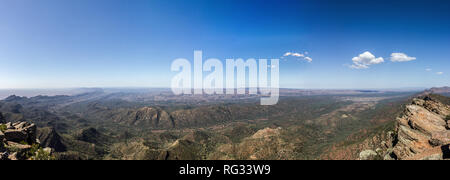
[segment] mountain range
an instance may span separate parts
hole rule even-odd
[[[140,160],[149,159],[182,160],[223,159],[227,160],[304,159],[399,159],[448,159],[449,98],[449,87],[432,89],[422,92],[342,90],[303,90],[283,89],[279,103],[273,106],[260,106],[258,97],[250,96],[195,96],[191,95],[175,96],[164,90],[143,91],[137,90],[131,91],[96,89],[73,95],[66,95],[23,97],[12,95],[0,101],[0,123],[4,124],[8,122],[16,123],[25,122],[36,125],[36,138],[40,147],[51,148],[52,158],[65,160],[112,159]]]

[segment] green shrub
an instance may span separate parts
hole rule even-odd
[[[31,160],[55,160],[55,157],[53,156],[49,153],[43,150],[43,148],[38,144],[33,144],[31,149],[28,151],[27,158]]]
[[[43,148],[40,148],[31,159],[34,160],[55,160],[55,157],[51,156],[51,154],[47,152],[44,151]]]
[[[5,132],[7,130],[7,126],[5,124],[1,124],[0,127],[0,131]]]
[[[447,115],[446,118],[446,120],[450,120],[450,115]]]

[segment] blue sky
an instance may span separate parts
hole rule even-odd
[[[0,89],[21,88],[113,87],[169,87],[171,79],[176,73],[169,71],[173,60],[180,57],[193,60],[193,50],[202,50],[205,58],[279,58],[288,52],[306,54],[313,62],[290,56],[280,63],[280,86],[287,88],[305,88],[310,89],[323,88],[354,89],[450,86],[449,74],[450,26],[450,1],[410,1],[402,0],[393,2],[381,0],[373,1],[328,1],[318,0],[294,1],[198,0],[6,0],[1,0],[0,5]],[[366,69],[351,68],[354,58],[367,51],[376,58],[383,57],[383,63],[370,63],[370,58],[366,60]],[[416,59],[403,62],[391,62],[391,53],[403,53]]]

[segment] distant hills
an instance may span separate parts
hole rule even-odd
[[[424,91],[421,95],[432,94],[438,94],[448,96],[450,96],[450,87],[441,87],[439,88],[432,88]]]
[[[139,90],[131,91],[95,90],[74,95],[40,96],[29,97],[10,96],[0,101],[0,122],[30,122],[37,126],[37,137],[42,147],[51,147],[55,158],[60,159],[227,159],[383,159],[402,159],[399,154],[392,155],[395,146],[389,142],[401,142],[396,129],[397,117],[403,117],[406,105],[410,105],[414,98],[427,96],[444,104],[448,102],[445,97],[434,94],[446,94],[449,88],[434,88],[421,93],[413,91],[402,92],[394,91],[348,90],[305,90],[283,89],[279,104],[272,106],[260,106],[257,96],[193,96],[189,95],[175,96],[163,89],[148,92]],[[438,107],[435,102],[431,107]],[[436,113],[431,108],[429,113]]]

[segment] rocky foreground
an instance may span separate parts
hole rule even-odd
[[[383,142],[382,147],[376,150],[366,150],[360,153],[360,159],[365,160],[377,159],[392,160],[441,160],[450,159],[450,117],[450,106],[441,102],[438,98],[438,96],[426,95],[421,97],[413,99],[412,103],[407,105],[402,116],[398,118],[395,132],[390,132],[388,136],[391,137],[389,142]]]
[[[34,124],[26,123],[28,122],[5,123],[1,114],[0,115],[0,160],[49,160],[53,159],[51,155],[53,150],[50,148],[42,148],[39,141],[36,136],[37,132],[37,128]]]

